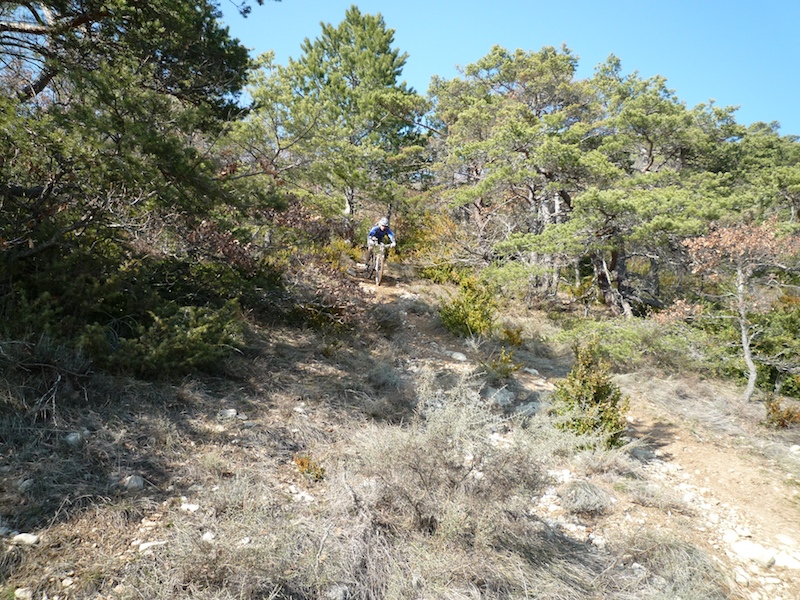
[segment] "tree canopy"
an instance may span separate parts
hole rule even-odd
[[[663,313],[676,301],[705,303],[706,309],[781,336],[745,296],[735,312],[692,260],[699,255],[688,240],[713,240],[714,233],[783,222],[774,232],[792,248],[800,204],[800,144],[795,136],[781,136],[777,124],[740,125],[734,109],[708,102],[689,108],[663,77],[625,73],[613,54],[585,78],[577,78],[578,57],[567,46],[514,51],[497,46],[451,79],[434,76],[425,98],[402,79],[408,55],[395,46],[394,32],[381,16],[350,7],[339,24],[321,23],[318,37],[304,40],[297,57],[279,65],[270,52],[254,60],[221,22],[217,1],[0,2],[0,261],[6,314],[29,314],[33,305],[64,315],[68,287],[83,314],[63,327],[77,337],[103,327],[107,337],[145,335],[117,325],[133,313],[148,326],[178,317],[177,298],[219,310],[231,299],[254,298],[274,272],[294,268],[286,256],[309,249],[333,257],[332,238],[352,249],[371,220],[388,212],[404,226],[401,240],[429,275],[489,288],[526,303],[577,302],[622,316],[644,318]],[[76,290],[124,272],[119,288],[165,276],[171,283],[147,288],[168,303],[135,310],[126,303],[89,309]],[[792,375],[793,361],[756,335],[746,343],[773,379]],[[773,301],[791,323],[797,257],[786,255],[782,270],[772,273],[782,292]],[[227,283],[209,295],[186,283],[199,270]],[[719,269],[715,274],[736,281],[735,268]],[[139,270],[143,261],[158,266],[146,276]],[[235,2],[244,14],[250,4]]]

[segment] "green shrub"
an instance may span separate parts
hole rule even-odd
[[[625,428],[625,416],[628,406],[628,400],[610,378],[607,364],[599,358],[596,341],[584,347],[575,347],[576,363],[565,379],[556,385],[553,408],[556,414],[563,418],[559,422],[560,427],[581,434],[598,436],[607,448],[619,447]]]
[[[237,301],[230,301],[219,309],[190,306],[161,307],[161,314],[150,313],[148,321],[133,325],[134,335],[127,337],[119,337],[112,326],[95,324],[87,327],[81,339],[81,346],[103,367],[113,371],[157,378],[184,374],[196,370],[215,370],[220,360],[232,352],[241,341],[242,327]]]
[[[561,322],[563,328],[552,341],[571,347],[587,339],[603,340],[597,344],[597,352],[607,362],[610,369],[615,372],[627,372],[648,367],[653,367],[669,371],[685,371],[721,374],[728,366],[724,347],[714,335],[683,323],[660,324],[652,320],[635,318],[626,320],[599,320],[579,319]]]
[[[518,363],[514,362],[514,353],[503,348],[498,356],[491,356],[487,361],[482,363],[482,365],[486,372],[489,380],[493,382],[501,382],[510,378],[512,374],[520,369],[522,365]]]
[[[496,302],[493,291],[484,286],[475,278],[469,278],[462,281],[457,296],[448,302],[443,302],[439,310],[439,315],[444,326],[454,334],[463,337],[474,335],[485,335],[491,331],[494,321],[496,309]]]
[[[458,284],[470,277],[465,270],[451,264],[445,263],[438,264],[424,267],[419,271],[420,276],[433,282],[438,284],[453,283]]]

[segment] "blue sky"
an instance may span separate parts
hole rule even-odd
[[[240,18],[227,0],[220,1],[230,33],[256,54],[273,49],[280,64],[299,56],[303,40],[320,36],[320,22],[339,24],[352,3],[365,13],[382,15],[388,27],[395,30],[395,47],[409,55],[402,78],[423,95],[433,74],[452,79],[459,74],[457,69],[481,58],[496,44],[506,48],[537,51],[543,47],[567,45],[579,58],[578,78],[588,77],[612,53],[621,59],[623,73],[638,71],[641,77],[664,76],[669,87],[690,107],[713,99],[719,106],[738,106],[737,121],[745,125],[758,121],[781,123],[780,134],[800,136],[800,2],[796,0],[670,0],[659,2],[615,0],[286,0],[255,6],[247,19]]]

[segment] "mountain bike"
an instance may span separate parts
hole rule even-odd
[[[377,243],[371,247],[371,254],[368,266],[367,267],[367,277],[370,279],[374,278],[376,286],[380,285],[383,276],[385,271],[387,249],[392,247],[394,244]]]

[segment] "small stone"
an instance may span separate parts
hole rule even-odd
[[[154,542],[144,542],[139,544],[138,548],[139,552],[144,552],[154,547],[163,546],[161,545],[166,545],[167,541],[156,541]]]
[[[10,541],[14,544],[28,546],[36,545],[39,541],[39,537],[37,535],[29,533],[21,533],[14,536]]]
[[[723,535],[723,541],[727,544],[732,544],[739,540],[739,535],[735,531],[731,530],[727,530]]]
[[[634,447],[630,451],[633,458],[643,461],[648,461],[652,460],[656,457],[656,453],[652,450],[648,448],[644,447]]]
[[[26,479],[19,482],[18,488],[20,492],[25,492],[29,490],[34,487],[35,481],[32,479]]]
[[[33,591],[28,588],[17,588],[14,593],[14,598],[17,600],[32,600],[33,596]]]
[[[130,491],[136,491],[144,489],[144,479],[139,475],[131,475],[123,480],[123,487]]]
[[[209,543],[213,542],[215,538],[215,535],[211,532],[205,532],[202,536],[202,540]]]
[[[450,355],[452,359],[458,361],[463,362],[467,361],[467,356],[460,352],[451,352]]]
[[[234,419],[237,415],[237,409],[223,409],[218,412],[218,417],[222,419]]]
[[[736,582],[741,585],[748,586],[750,582],[750,577],[745,570],[737,566],[734,571],[735,577]]]
[[[67,577],[61,581],[61,584],[62,588],[68,588],[74,585],[75,584],[75,580],[71,577]]]
[[[795,454],[800,454],[800,445],[795,444],[795,445],[790,446],[789,451],[790,453]]]
[[[539,376],[540,375],[539,371],[533,368],[532,368],[527,367],[522,370],[525,372],[535,376]]]
[[[71,446],[76,448],[81,446],[84,442],[84,438],[82,434],[78,432],[72,432],[66,436],[65,440],[67,444]]]
[[[350,596],[349,589],[343,585],[337,584],[332,586],[326,591],[325,598],[327,600],[347,600]]]
[[[779,552],[775,557],[775,566],[788,569],[796,570],[800,570],[800,561],[796,558],[785,552]]]
[[[734,543],[731,546],[732,551],[742,560],[749,560],[763,568],[769,568],[775,563],[777,551],[773,549],[766,548],[761,545],[749,540],[742,540]]]
[[[515,394],[506,388],[496,389],[488,386],[482,393],[483,396],[501,406],[509,406],[514,402]]]
[[[180,510],[184,511],[185,512],[191,512],[191,513],[195,512],[200,509],[199,505],[195,504],[187,503],[185,503],[180,506]]]

